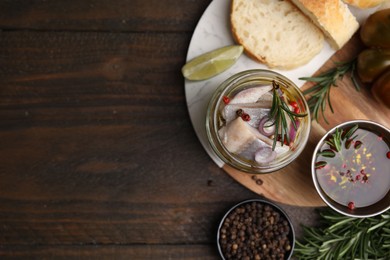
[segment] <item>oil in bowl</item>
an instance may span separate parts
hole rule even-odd
[[[356,217],[365,217],[377,215],[385,211],[390,208],[390,131],[383,126],[374,122],[361,120],[347,122],[334,128],[327,133],[318,144],[313,158],[312,165],[313,180],[317,190],[324,201],[335,210],[345,215]]]

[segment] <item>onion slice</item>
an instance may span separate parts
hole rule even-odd
[[[295,120],[296,128],[295,130],[294,125],[292,122],[290,125],[290,129],[289,134],[290,142],[293,142],[295,140],[297,132],[297,128],[298,129],[300,125],[300,121],[299,120]]]
[[[275,126],[274,122],[273,122],[266,116],[260,120],[258,129],[261,134],[268,137],[274,134],[275,132]]]

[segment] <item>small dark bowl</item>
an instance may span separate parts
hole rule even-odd
[[[240,247],[251,246],[252,241],[254,245],[251,249],[252,254],[249,259],[256,259],[255,257],[254,250],[257,250],[259,255],[266,253],[267,249],[263,249],[264,243],[256,241],[256,232],[261,232],[257,234],[264,236],[264,233],[267,227],[273,226],[275,230],[271,231],[267,231],[274,235],[270,240],[271,242],[276,241],[282,244],[281,247],[286,251],[283,259],[290,259],[293,253],[295,242],[295,234],[292,223],[290,219],[283,209],[272,202],[260,199],[251,199],[239,203],[229,209],[222,219],[218,227],[217,240],[218,250],[222,259],[229,259],[227,256],[227,249],[230,245],[231,248],[236,248],[236,254],[230,258],[238,259],[238,251]],[[259,209],[263,214],[266,207],[270,213],[269,217],[266,222],[259,223],[257,214],[257,219],[254,215]],[[234,228],[230,227],[235,223],[237,227],[241,225],[240,231],[232,232]],[[230,241],[232,236],[235,232],[238,240]],[[231,220],[231,216],[235,216],[237,220]],[[252,228],[252,232],[255,232],[250,235],[250,231],[249,227]],[[273,218],[273,224],[270,223],[271,218]],[[229,225],[224,223],[226,222],[232,223]],[[277,255],[277,259],[281,259],[280,256]],[[257,242],[260,246],[255,246]],[[276,228],[278,227],[282,228],[282,230]],[[245,209],[245,213],[241,211]],[[245,225],[245,229],[241,228]],[[251,240],[251,235],[254,240]]]

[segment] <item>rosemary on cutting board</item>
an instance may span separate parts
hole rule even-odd
[[[320,211],[320,215],[324,225],[320,227],[303,227],[304,236],[302,241],[296,241],[296,245],[294,251],[294,256],[298,259],[306,260],[307,259],[381,259],[390,259],[390,210],[375,217],[361,218],[353,218],[342,215],[329,208]]]
[[[351,79],[357,91],[360,91],[359,85],[356,79],[355,74],[356,59],[343,63],[336,63],[336,67],[333,68],[317,76],[309,77],[303,77],[299,79],[316,83],[312,87],[303,91],[303,93],[307,98],[308,105],[314,119],[318,121],[320,113],[321,113],[326,123],[328,122],[325,116],[325,110],[328,103],[330,109],[333,114],[334,112],[333,108],[331,104],[330,93],[332,85],[333,86],[337,87],[337,81],[342,79],[347,73],[351,72]]]
[[[272,150],[276,150],[275,149],[278,139],[277,137],[280,136],[280,141],[283,146],[286,140],[287,144],[291,143],[290,142],[289,131],[289,127],[288,122],[286,118],[286,114],[290,119],[295,130],[297,130],[296,117],[304,117],[308,115],[305,113],[296,113],[290,110],[290,109],[284,98],[280,88],[279,84],[272,80],[273,93],[273,97],[272,106],[270,112],[270,118],[274,121],[273,123],[275,126],[275,135]]]

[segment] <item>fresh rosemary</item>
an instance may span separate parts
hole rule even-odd
[[[275,126],[275,135],[272,150],[274,150],[276,146],[278,139],[278,135],[282,139],[280,139],[282,146],[286,140],[288,144],[290,143],[289,130],[288,122],[286,118],[286,114],[290,119],[295,130],[297,130],[296,117],[304,117],[308,115],[305,113],[296,113],[290,110],[290,108],[281,94],[282,93],[279,84],[274,81],[272,82],[273,90],[273,97],[272,106],[270,112],[270,118]]]
[[[351,79],[357,91],[361,90],[360,89],[359,84],[356,79],[355,74],[356,59],[343,63],[336,63],[336,67],[329,70],[324,73],[317,76],[309,77],[303,77],[299,79],[316,83],[312,87],[303,91],[303,95],[308,96],[307,100],[310,111],[312,114],[314,119],[318,122],[320,112],[321,113],[325,121],[328,125],[328,122],[325,116],[325,110],[328,103],[330,109],[332,113],[334,113],[333,108],[331,104],[330,93],[332,85],[333,86],[337,87],[337,81],[343,78],[347,73],[351,72]]]
[[[334,133],[330,136],[328,140],[324,141],[330,146],[330,148],[336,152],[340,152],[341,150],[342,143],[345,139],[346,140],[345,144],[346,146],[352,142],[356,137],[357,136],[352,136],[356,131],[358,129],[358,125],[356,124],[345,132],[341,129],[340,128],[336,128],[335,133]]]
[[[342,146],[344,142],[345,149],[349,149],[350,146],[352,142],[357,136],[353,136],[357,130],[359,126],[357,124],[352,127],[346,130],[343,130],[339,128],[336,128],[335,132],[328,137],[325,141],[325,143],[329,145],[329,149],[325,149],[318,152],[316,156],[320,156],[320,155],[324,157],[331,158],[335,157],[336,153],[338,153],[342,150]],[[316,169],[319,169],[324,167],[328,164],[327,163],[326,161],[320,161],[316,162]],[[362,142],[358,141],[360,143],[356,143],[356,148],[360,147],[361,143]]]
[[[335,133],[330,136],[329,139],[330,140],[325,141],[329,146],[337,152],[339,152],[341,151],[342,141],[342,130],[340,128],[336,128]]]
[[[378,216],[365,218],[355,218],[344,216],[328,208],[320,210],[321,219],[324,223],[324,226],[318,227],[309,227],[303,226],[304,236],[302,241],[296,241],[296,245],[294,251],[294,256],[298,259],[306,260],[307,259],[362,259],[390,259],[390,210]]]

